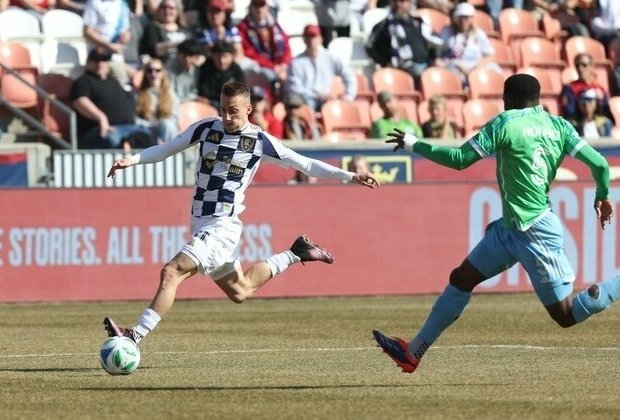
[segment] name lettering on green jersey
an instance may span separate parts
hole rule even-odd
[[[527,137],[545,137],[549,138],[553,140],[560,140],[560,132],[551,128],[547,127],[529,126],[524,126],[522,129],[522,134]]]

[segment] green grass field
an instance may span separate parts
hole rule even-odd
[[[435,297],[384,297],[251,300],[240,306],[224,301],[178,301],[170,314],[142,344],[142,366],[130,376],[109,377],[99,366],[97,350],[105,339],[100,320],[108,313],[121,323],[133,323],[146,302],[35,304],[0,304],[0,419],[44,418],[63,419],[147,418],[152,419],[456,419],[526,419],[611,419],[620,417],[619,308],[613,308],[581,325],[565,330],[555,325],[532,294],[514,295],[476,295],[463,317],[433,346],[414,375],[403,374],[374,344],[370,334],[373,328],[409,338],[422,323]]]

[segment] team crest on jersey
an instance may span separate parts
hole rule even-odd
[[[253,148],[254,145],[256,141],[256,138],[251,137],[247,136],[240,136],[240,146],[242,150],[246,152]]]
[[[203,158],[204,162],[205,160],[205,165],[209,168],[213,168],[216,162],[216,153],[212,151],[209,151]]]
[[[220,143],[223,137],[223,133],[216,131],[211,131],[207,134],[206,139],[207,141],[212,143],[216,143],[216,144]]]

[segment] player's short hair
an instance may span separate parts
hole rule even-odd
[[[536,78],[528,74],[521,73],[512,75],[505,80],[504,85],[504,97],[514,103],[522,105],[533,102],[539,102],[541,88],[540,84]]]
[[[221,95],[228,97],[232,97],[241,95],[250,98],[250,91],[249,87],[245,84],[241,82],[235,80],[231,80],[227,82],[222,86]]]

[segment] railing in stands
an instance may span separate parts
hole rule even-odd
[[[0,62],[0,68],[5,72],[9,73],[25,85],[36,91],[38,96],[42,96],[52,106],[60,110],[62,113],[67,115],[69,120],[69,139],[63,139],[50,132],[39,120],[23,110],[13,106],[7,99],[0,95],[0,105],[3,106],[23,120],[30,126],[33,127],[39,131],[56,146],[62,149],[72,148],[73,150],[77,150],[77,120],[75,111],[38,86],[34,85],[25,79],[17,72],[13,69]]]
[[[189,168],[194,166],[195,155],[189,162],[186,158],[186,153],[181,153],[171,156],[163,161],[153,164],[137,165],[118,172],[114,178],[107,178],[107,174],[114,161],[126,156],[121,150],[55,150],[53,156],[54,186],[60,188],[140,187],[175,187],[193,185],[193,171]]]

